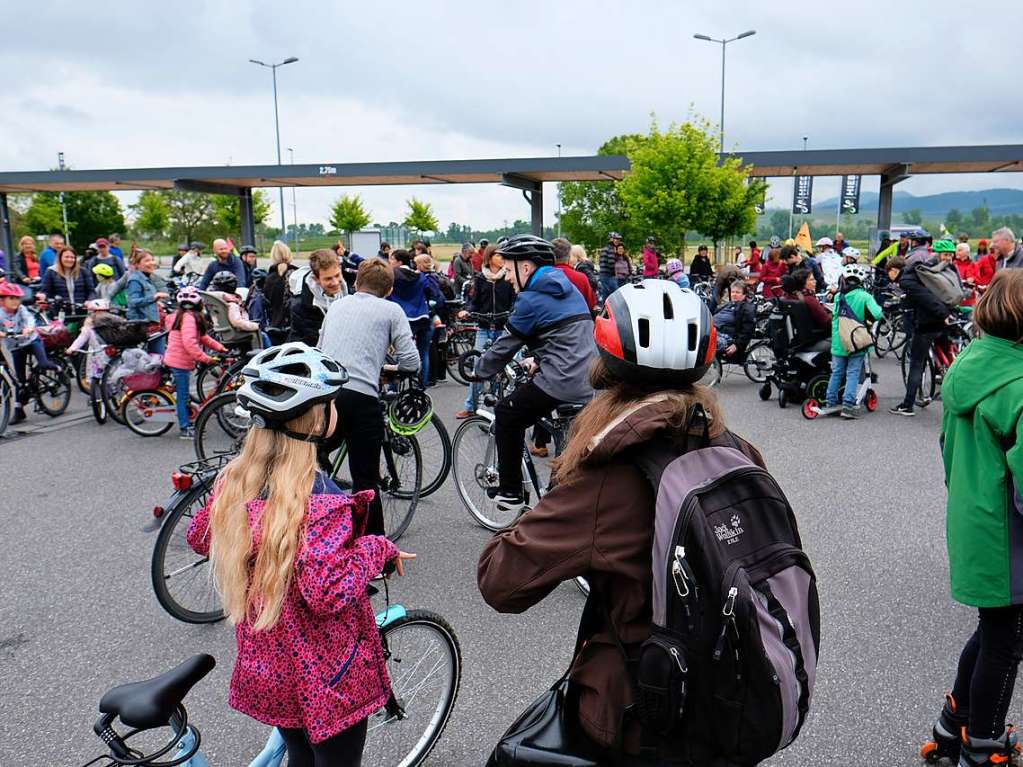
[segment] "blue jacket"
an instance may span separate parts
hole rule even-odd
[[[43,276],[39,291],[46,295],[49,299],[59,298],[71,303],[82,304],[93,297],[94,291],[94,283],[91,273],[83,267],[79,270],[78,278],[73,281],[73,287],[74,295],[69,295],[67,281],[51,266]]]
[[[44,274],[48,268],[54,265],[56,261],[56,252],[53,248],[48,246],[39,254],[39,271],[40,275]]]
[[[429,319],[430,313],[429,300],[435,301],[439,310],[444,307],[445,299],[435,284],[425,275],[405,267],[400,267],[394,271],[394,281],[393,292],[388,299],[400,305],[410,323],[420,320]]]
[[[127,298],[127,305],[126,320],[146,320],[152,322],[159,322],[159,316],[155,295],[157,291],[155,286],[148,276],[138,270],[130,273],[127,279],[125,290]]]
[[[498,373],[523,346],[528,346],[542,364],[532,381],[552,398],[569,403],[585,403],[593,396],[589,381],[589,368],[596,351],[593,335],[593,321],[584,298],[561,271],[552,267],[543,267],[534,273],[517,297],[503,333],[477,363],[475,374],[482,378],[488,378]]]
[[[232,253],[229,253],[227,262],[223,263],[216,257],[207,267],[203,275],[198,284],[198,289],[203,290],[207,290],[210,282],[215,275],[221,271],[230,271],[234,273],[238,280],[238,287],[247,287],[246,272],[244,262]]]

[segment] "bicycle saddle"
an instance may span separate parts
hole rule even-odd
[[[195,683],[209,673],[215,667],[215,660],[211,655],[200,654],[192,657],[166,673],[148,680],[120,685],[107,692],[102,698],[99,705],[99,712],[116,715],[127,726],[144,729],[166,726],[175,710]]]
[[[564,403],[558,405],[556,409],[557,416],[565,418],[572,417],[578,414],[585,406],[584,404]]]

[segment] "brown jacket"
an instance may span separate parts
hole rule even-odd
[[[654,437],[674,435],[669,419],[677,407],[656,394],[627,411],[595,437],[580,476],[555,487],[530,511],[488,542],[478,564],[478,584],[483,597],[496,611],[521,613],[540,601],[562,582],[583,575],[606,598],[612,620],[630,656],[651,633],[652,547],[655,498],[651,484],[629,458]],[[633,700],[622,657],[608,626],[604,626],[586,640],[572,667],[571,679],[580,692],[579,715],[585,733],[605,747],[615,740],[625,708]],[[763,467],[759,451],[729,432],[722,431],[711,444],[735,446]],[[633,751],[634,732],[626,737],[626,749]]]

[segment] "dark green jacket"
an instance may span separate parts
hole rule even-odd
[[[946,527],[952,595],[957,602],[976,607],[995,607],[1023,604],[1023,501],[1019,498],[1023,485],[1023,345],[987,335],[972,342],[949,368],[942,385],[944,412],[942,432],[944,465],[948,492]]]

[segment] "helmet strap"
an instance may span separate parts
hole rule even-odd
[[[289,438],[299,441],[313,443],[317,445],[324,445],[327,441],[327,435],[330,428],[330,408],[331,400],[324,403],[324,420],[320,435],[306,434],[289,429],[285,426],[267,425],[272,430],[278,432]]]

